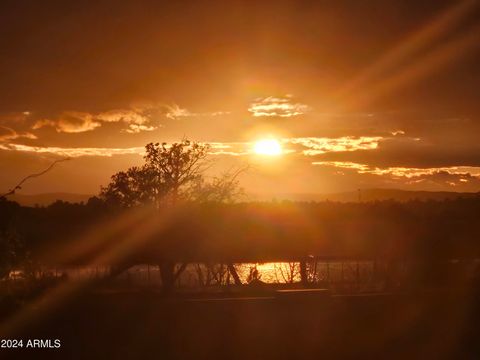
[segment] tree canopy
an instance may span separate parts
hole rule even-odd
[[[184,201],[195,201],[199,202],[212,201],[222,202],[233,201],[241,192],[239,188],[237,178],[239,171],[232,173],[225,173],[208,181],[205,172],[212,163],[208,158],[209,145],[198,143],[185,139],[180,142],[174,143],[170,145],[166,143],[150,143],[145,146],[144,165],[131,167],[125,171],[121,171],[113,175],[109,184],[101,189],[101,198],[110,204],[128,208],[144,204],[151,204],[158,208],[165,206],[177,204]]]

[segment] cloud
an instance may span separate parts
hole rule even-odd
[[[4,126],[0,126],[0,142],[8,141],[17,139],[21,138],[32,139],[37,139],[37,138],[34,134],[27,132],[18,133],[18,132],[11,128]]]
[[[124,132],[129,133],[139,133],[143,131],[152,131],[158,128],[159,127],[143,125],[139,124],[129,124],[127,129],[123,130]]]
[[[352,162],[380,168],[394,167],[417,168],[436,168],[458,166],[480,166],[480,147],[478,144],[462,142],[455,139],[444,139],[440,141],[434,140],[427,138],[419,138],[404,136],[393,136],[391,137],[385,137],[378,142],[378,147],[371,149],[360,149],[357,151],[332,152],[323,154],[319,153],[314,161],[325,161]]]
[[[383,137],[340,137],[336,138],[318,137],[302,137],[298,138],[286,138],[278,139],[282,146],[282,155],[298,153],[308,157],[320,154],[335,152],[351,152],[359,150],[376,149]],[[255,142],[232,142],[222,143],[218,142],[216,143],[209,143],[212,148],[211,154],[218,155],[222,154],[227,155],[238,156],[254,154],[254,150]]]
[[[117,155],[135,154],[144,156],[145,148],[142,146],[138,147],[118,148],[81,147],[72,148],[48,146],[34,146],[18,144],[5,144],[0,144],[0,150],[23,152],[41,154],[49,154],[73,158],[86,156],[109,157]],[[202,143],[210,146],[209,155],[220,155],[239,156],[251,154],[252,143],[230,143],[212,142],[210,143]]]
[[[222,111],[195,113],[190,111],[175,104],[171,105],[150,105],[134,106],[124,109],[115,109],[107,111],[94,113],[74,111],[64,111],[59,116],[37,120],[31,128],[35,130],[45,127],[53,127],[57,132],[70,133],[78,133],[90,131],[100,127],[105,123],[125,123],[127,127],[121,130],[123,132],[133,134],[157,129],[160,125],[152,123],[152,116],[156,114],[161,116],[165,116],[170,119],[176,119],[184,117],[194,117],[217,116],[228,114],[231,112]]]
[[[290,138],[278,139],[282,144],[282,153],[287,154],[298,153],[305,156],[335,152],[351,151],[376,148],[378,141],[382,139],[381,137],[362,137],[318,138],[313,137],[309,138]],[[121,148],[73,148],[51,147],[31,146],[15,144],[3,144],[0,149],[15,151],[58,154],[58,155],[74,157],[85,156],[110,156],[122,154],[143,154],[143,147]],[[250,155],[255,153],[254,148],[255,142],[203,142],[210,146],[210,155],[243,156]],[[300,145],[300,149],[293,148],[288,145]],[[133,126],[143,127],[143,125],[130,124]]]
[[[364,173],[368,172],[370,168],[368,165],[355,163],[353,162],[347,162],[327,161],[315,161],[317,162],[312,162],[312,165],[316,165],[327,166],[336,167],[346,169],[350,169],[355,170],[359,173]]]
[[[384,139],[383,137],[339,137],[335,138],[321,137],[301,137],[297,138],[286,138],[278,139],[282,146],[282,153],[285,154],[299,153],[308,157],[316,155],[337,152],[352,152],[360,150],[367,150],[376,149],[380,141]],[[212,154],[225,154],[237,156],[244,155],[255,154],[254,150],[255,142],[232,142],[224,143],[216,142],[209,145],[215,144],[217,146],[212,148]]]
[[[269,117],[273,116],[284,117],[290,117],[304,114],[312,109],[307,105],[293,102],[292,96],[288,95],[284,97],[274,97],[272,96],[264,98],[258,98],[249,106],[248,111],[256,117]]]
[[[67,111],[60,114],[60,116],[56,119],[41,119],[36,122],[35,123],[32,128],[35,130],[47,126],[55,128],[56,132],[73,133],[79,133],[93,130],[101,126],[101,124],[99,121],[95,120],[93,115],[89,113],[83,112]]]
[[[143,109],[134,110],[126,109],[115,109],[117,110],[112,110],[104,112],[98,113],[96,116],[97,119],[104,122],[123,122],[129,124],[144,124],[149,123],[150,119],[147,115]]]
[[[313,165],[320,165],[331,166],[356,170],[360,173],[365,173],[379,175],[390,175],[394,177],[405,177],[410,178],[423,175],[428,175],[441,172],[445,172],[451,174],[464,175],[471,174],[475,176],[480,176],[480,167],[470,166],[456,166],[444,167],[422,168],[398,167],[385,167],[385,168],[369,166],[369,165],[352,162],[330,161],[321,161],[317,162],[312,162]]]
[[[299,145],[307,149],[302,151],[304,155],[311,156],[332,152],[349,152],[361,150],[369,150],[376,149],[378,146],[380,141],[385,138],[379,136],[373,137],[357,137],[347,136],[345,137],[330,138],[324,137],[307,137],[286,139],[282,141],[284,142]]]
[[[176,103],[171,105],[162,105],[165,109],[165,116],[172,120],[176,120],[180,118],[189,117],[198,117],[229,115],[232,112],[226,111],[203,112],[192,112],[185,108],[181,108]]]
[[[217,142],[204,143],[209,145],[210,147],[209,155],[217,155],[238,156],[243,156],[251,154],[253,146],[252,143],[246,142],[232,142],[228,143]]]
[[[145,150],[144,147],[116,148],[96,148],[92,147],[74,148],[52,147],[45,147],[16,144],[0,144],[0,149],[3,150],[24,152],[42,154],[49,154],[73,158],[87,156],[110,157],[116,155],[134,154],[143,155]]]
[[[282,153],[287,156],[293,154],[307,158],[313,159],[315,165],[329,164],[333,166],[356,169],[359,173],[382,174],[407,177],[429,172],[445,170],[451,173],[452,170],[473,169],[477,166],[473,158],[465,158],[463,162],[454,162],[455,156],[451,158],[445,157],[444,151],[439,151],[438,147],[423,143],[417,138],[412,138],[401,136],[388,137],[376,136],[345,136],[341,137],[295,137],[278,139],[282,146]],[[30,147],[11,144],[5,144],[11,140],[21,137],[34,139],[34,135],[29,133],[19,134],[10,129],[6,134],[0,136],[4,141],[3,147],[13,151],[48,152],[71,156],[111,156],[116,154],[131,153],[135,149],[134,153],[142,153],[143,147],[127,148],[115,148],[111,151],[103,148],[87,148],[35,147]],[[253,155],[255,142],[209,142],[211,155],[244,156]],[[132,123],[125,131],[132,132],[149,131],[154,130],[149,125],[137,124]],[[437,163],[436,159],[440,156],[443,160],[447,159],[448,163]],[[469,165],[461,167],[456,165]],[[123,119],[120,115],[117,119]],[[424,169],[435,169],[430,171]]]
[[[313,165],[327,166],[332,167],[352,170],[359,174],[366,174],[375,175],[388,178],[395,181],[410,185],[418,184],[428,182],[451,187],[454,186],[462,186],[471,183],[476,186],[480,185],[480,167],[470,166],[435,167],[431,168],[389,167],[381,168],[353,162],[329,161],[322,161],[318,162],[312,162]]]
[[[123,122],[129,126],[121,131],[128,133],[139,133],[143,131],[152,131],[158,128],[158,126],[148,125],[151,121],[150,117],[148,113],[149,108],[139,108],[132,110],[113,110],[105,112],[100,113],[97,115],[97,119],[104,122]]]
[[[83,147],[71,148],[47,146],[34,146],[9,143],[11,144],[0,144],[0,150],[23,152],[42,154],[49,154],[73,158],[86,156],[109,157],[117,155],[135,154],[144,156],[145,152],[145,147],[143,146],[138,147],[118,148]],[[239,146],[244,147],[249,143],[230,143],[213,142],[209,143],[202,143],[210,146],[210,155],[229,155],[236,156],[249,154],[249,152],[239,150]]]
[[[184,108],[180,108],[178,105],[174,104],[172,105],[165,105],[166,111],[166,112],[165,116],[170,119],[174,120],[183,117],[189,117],[194,115],[188,110]]]
[[[52,119],[41,119],[36,121],[31,129],[38,129],[47,126],[55,128],[57,132],[72,133],[79,133],[93,130],[99,127],[104,123],[125,123],[128,127],[121,131],[131,133],[138,133],[144,131],[154,131],[157,127],[150,124],[151,119],[149,115],[149,108],[133,108],[131,109],[116,109],[103,112],[94,113],[71,111],[66,111],[62,113],[57,117]]]

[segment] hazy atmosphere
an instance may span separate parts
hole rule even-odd
[[[8,191],[20,178],[43,169],[56,159],[71,158],[40,178],[25,185],[20,193],[66,192],[95,195],[114,172],[141,162],[146,142],[174,142],[186,138],[210,144],[216,172],[250,164],[251,169],[242,179],[242,186],[251,194],[324,193],[370,188],[395,188],[417,190],[480,191],[480,106],[478,101],[480,45],[479,9],[477,1],[358,2],[292,1],[260,2],[225,1],[211,2],[119,2],[97,1],[93,3],[54,1],[2,1],[0,8],[0,74],[0,190]]]
[[[261,360],[276,359],[480,359],[480,0],[208,1],[114,0],[0,0],[0,359],[63,359]]]

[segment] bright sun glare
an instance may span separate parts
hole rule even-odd
[[[254,146],[254,151],[256,154],[274,156],[279,155],[282,153],[282,149],[280,144],[277,140],[273,139],[264,139],[256,142]]]

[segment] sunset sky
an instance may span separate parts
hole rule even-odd
[[[480,6],[478,1],[237,1],[200,2],[172,1],[162,4],[157,1],[6,1],[0,3],[0,193],[12,188],[22,177],[46,168],[55,158],[72,157],[41,178],[32,180],[21,190],[25,193],[64,192],[95,194],[114,172],[140,163],[144,145],[149,142],[172,142],[186,138],[211,144],[211,156],[219,160],[211,172],[219,172],[250,163],[251,168],[241,181],[248,192],[257,193],[323,193],[378,187],[420,190],[480,191]]]

